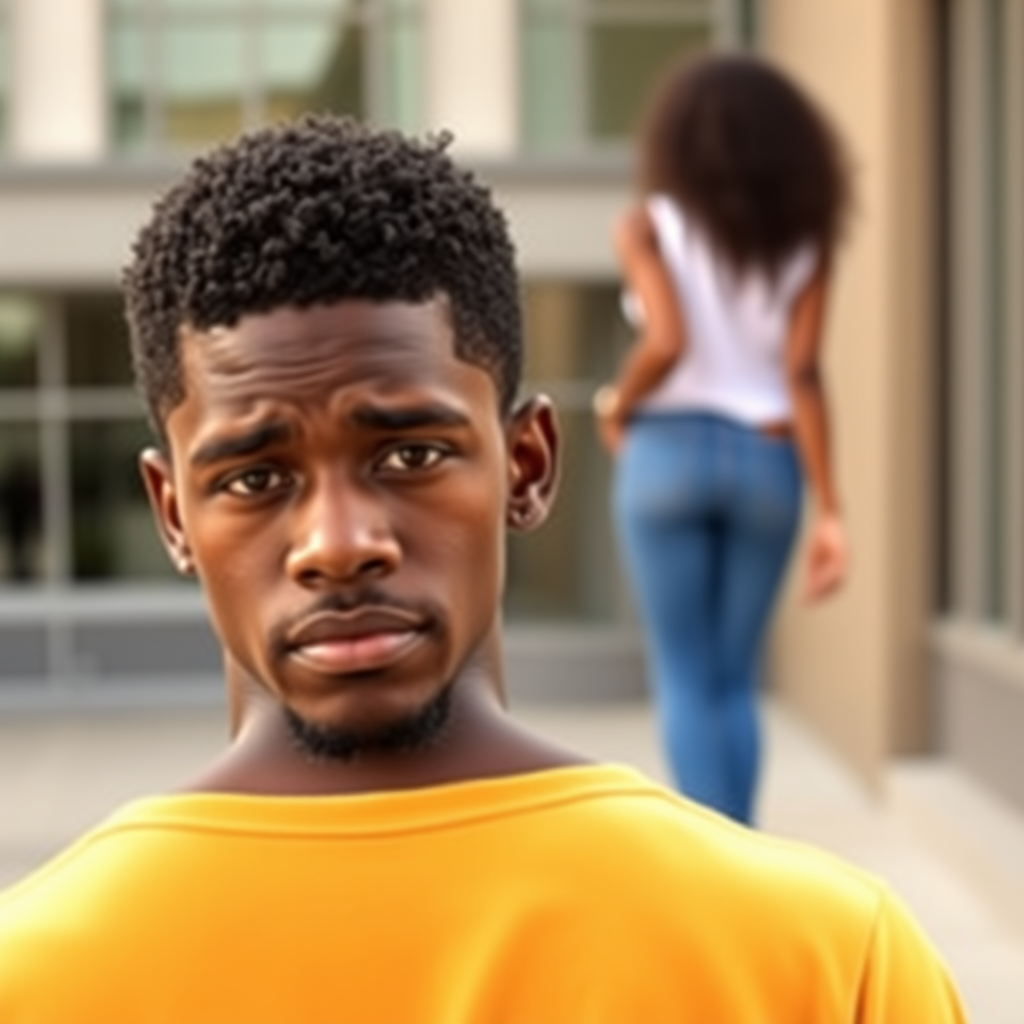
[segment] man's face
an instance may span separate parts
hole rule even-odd
[[[295,715],[315,727],[372,735],[417,716],[470,669],[496,631],[503,579],[503,537],[507,517],[543,518],[553,475],[554,433],[548,408],[502,419],[494,382],[486,371],[455,356],[449,319],[441,302],[418,304],[347,301],[304,310],[284,309],[243,319],[236,327],[184,334],[182,356],[186,398],[166,417],[170,461],[151,450],[143,456],[143,470],[165,542],[176,561],[199,573],[215,627],[232,657]]]

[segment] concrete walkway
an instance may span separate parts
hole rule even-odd
[[[769,707],[766,717],[766,773],[761,802],[762,827],[828,848],[882,875],[909,904],[948,961],[964,995],[974,1024],[1024,1024],[1024,941],[985,882],[965,861],[951,858],[906,814],[875,802],[794,719],[778,707]],[[0,717],[0,887],[15,880],[126,799],[166,788],[189,777],[224,742],[224,718],[218,709],[22,716]],[[644,704],[602,705],[583,707],[530,706],[516,710],[536,728],[592,756],[632,764],[656,778],[666,778],[649,710]]]

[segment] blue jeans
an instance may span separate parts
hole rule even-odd
[[[717,415],[688,413],[640,415],[631,422],[616,470],[613,498],[617,528],[642,619],[655,700],[671,771],[681,792],[742,822],[751,823],[760,757],[760,734],[756,704],[758,665],[765,629],[799,524],[802,476],[793,441],[770,436]]]

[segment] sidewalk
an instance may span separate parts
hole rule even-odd
[[[982,879],[974,878],[962,862],[944,858],[906,818],[872,801],[835,760],[785,710],[770,706],[766,719],[766,773],[761,801],[762,827],[829,848],[883,876],[912,908],[949,963],[967,1002],[973,1024],[1024,1024],[1024,940],[1009,930]],[[125,800],[180,783],[221,746],[226,730],[220,709],[174,710],[79,715],[4,716],[0,721],[0,887],[10,883]],[[562,707],[536,706],[517,708],[518,713],[538,729],[596,757],[633,764],[656,778],[665,778],[649,709],[643,704]]]

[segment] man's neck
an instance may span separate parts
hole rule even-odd
[[[421,747],[405,750],[366,751],[347,758],[315,757],[299,748],[280,703],[261,691],[249,689],[233,743],[209,769],[184,788],[189,791],[237,793],[272,796],[350,794],[417,788],[531,772],[556,767],[586,763],[585,759],[529,732],[504,711],[493,687],[483,681],[465,680],[453,687],[449,719],[437,736]]]

